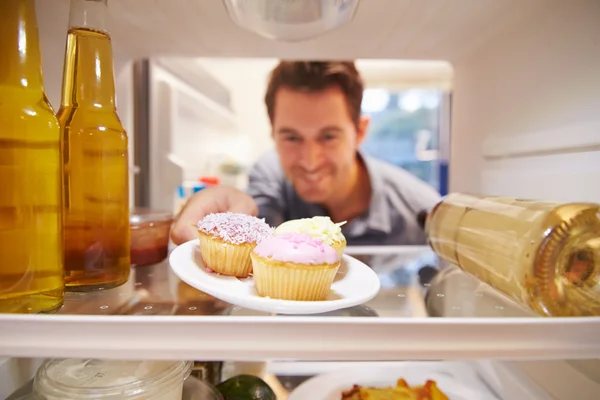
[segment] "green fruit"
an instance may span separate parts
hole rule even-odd
[[[225,400],[277,400],[275,394],[268,384],[258,377],[249,375],[238,375],[220,383],[216,386],[218,390],[223,396]]]

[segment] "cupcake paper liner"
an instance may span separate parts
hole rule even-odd
[[[337,252],[339,260],[341,261],[346,247],[347,246],[347,242],[345,240],[341,242],[339,242],[327,243],[332,247],[333,247],[336,252]]]
[[[248,277],[252,271],[252,264],[250,255],[256,244],[233,244],[225,242],[218,238],[212,237],[201,232],[199,238],[201,254],[205,266],[218,273],[225,275],[243,278]]]
[[[307,265],[274,261],[251,253],[255,286],[259,296],[276,299],[306,301],[321,301],[327,299],[332,284],[341,263],[333,264]]]

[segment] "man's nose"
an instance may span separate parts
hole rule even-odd
[[[308,142],[302,147],[300,160],[303,168],[307,170],[312,171],[316,170],[320,165],[322,161],[324,155],[322,146],[318,143],[312,142]]]

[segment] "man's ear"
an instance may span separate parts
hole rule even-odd
[[[370,116],[362,115],[361,115],[357,129],[357,147],[361,145],[361,144],[365,138],[368,132],[368,130],[371,120]]]

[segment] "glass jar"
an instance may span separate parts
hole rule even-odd
[[[189,376],[193,363],[188,361],[136,361],[81,359],[50,359],[43,363],[37,372],[34,381],[34,393],[43,400],[82,400],[86,399],[103,400],[181,400],[184,380]]]
[[[132,266],[144,266],[158,263],[164,260],[168,256],[169,235],[171,226],[173,219],[173,215],[169,212],[159,211],[143,208],[139,208],[131,211],[130,218],[130,257]]]

